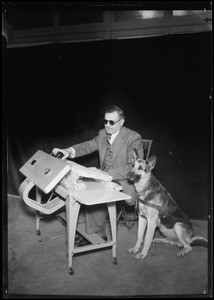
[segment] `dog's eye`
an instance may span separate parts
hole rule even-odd
[[[138,168],[138,170],[143,170],[143,167],[140,165]]]

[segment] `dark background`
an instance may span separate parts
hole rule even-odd
[[[190,34],[167,36],[115,41],[115,40],[106,41],[64,44],[11,49],[3,48],[3,144],[7,150],[5,156],[7,168],[7,193],[18,194],[18,188],[24,178],[18,169],[39,149],[51,154],[53,147],[65,148],[94,137],[102,126],[102,111],[105,106],[112,104],[116,104],[122,107],[126,114],[125,126],[137,131],[146,139],[153,139],[151,154],[157,155],[157,162],[154,173],[160,182],[165,186],[182,209],[193,219],[207,219],[211,198],[211,39],[211,33]],[[86,166],[99,166],[97,153],[75,160]]]

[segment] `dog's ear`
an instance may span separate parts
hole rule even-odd
[[[151,171],[155,166],[157,157],[155,156],[157,155],[153,155],[148,159],[149,171]]]
[[[138,153],[136,148],[134,148],[131,160],[132,165],[134,163],[138,157]]]

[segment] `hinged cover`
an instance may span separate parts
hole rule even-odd
[[[70,170],[70,166],[58,158],[56,158],[40,150],[39,150],[18,170],[37,186],[46,194],[50,192],[62,179]]]

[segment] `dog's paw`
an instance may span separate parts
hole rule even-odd
[[[160,243],[160,239],[158,238],[154,238],[152,242],[155,243]]]
[[[182,251],[179,251],[177,254],[178,257],[181,258],[186,254]]]
[[[133,247],[135,248],[131,248],[127,251],[130,253],[135,253],[139,251],[139,247]]]
[[[184,248],[180,251],[177,253],[177,255],[180,259],[181,258],[186,254],[192,250],[192,248],[190,247],[186,248]]]
[[[145,254],[141,252],[142,253],[137,254],[135,257],[135,259],[144,259],[145,258],[147,254]]]

